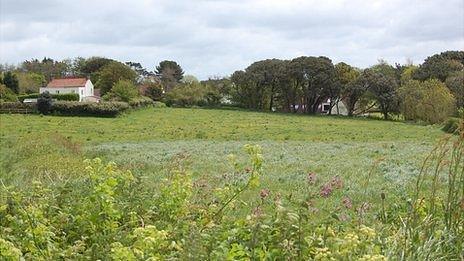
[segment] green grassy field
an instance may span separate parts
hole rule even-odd
[[[291,191],[298,195],[298,191],[304,191],[306,173],[314,172],[323,177],[341,176],[355,193],[371,168],[376,173],[369,189],[374,193],[380,189],[397,193],[404,189],[404,184],[417,174],[421,162],[426,154],[443,134],[438,128],[378,120],[265,113],[226,110],[188,109],[168,109],[147,109],[133,112],[118,118],[65,117],[28,115],[1,115],[2,169],[2,178],[11,182],[18,182],[47,172],[62,176],[60,163],[65,164],[66,160],[73,162],[87,158],[99,157],[119,164],[146,178],[147,182],[156,182],[175,156],[181,154],[186,157],[185,163],[197,179],[220,182],[221,175],[231,169],[227,159],[229,154],[238,155],[241,161],[243,144],[259,144],[263,149],[265,171],[263,185],[273,190]],[[29,151],[40,142],[47,142],[49,151]]]

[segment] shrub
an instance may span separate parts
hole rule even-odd
[[[131,81],[125,80],[121,80],[119,81],[113,85],[112,89],[108,93],[103,96],[103,99],[107,101],[117,101],[128,102],[134,99],[139,96],[138,91],[136,87]]]
[[[5,113],[31,113],[29,112],[36,113],[37,111],[37,106],[38,105],[29,103],[13,102],[0,102],[0,112]]]
[[[168,106],[193,107],[191,106],[215,106],[220,104],[220,97],[218,92],[207,85],[204,85],[199,83],[193,82],[194,83],[180,85],[176,87],[166,95],[165,101]]]
[[[165,103],[158,101],[154,101],[153,103],[153,107],[156,108],[165,108],[167,107]]]
[[[53,103],[51,95],[47,91],[39,95],[37,102],[37,108],[39,112],[45,115],[49,113],[51,111],[52,103]]]
[[[151,98],[143,96],[138,97],[134,98],[129,101],[129,104],[131,108],[141,108],[149,106],[151,106],[155,103],[154,102]]]
[[[158,101],[162,99],[163,93],[163,89],[161,85],[162,84],[151,82],[145,82],[144,84],[143,82],[140,88],[140,91],[143,96],[147,96],[148,97],[155,101]]]
[[[5,86],[4,84],[0,84],[0,102],[14,102],[18,101],[18,99],[13,91]]]
[[[110,117],[114,117],[120,114],[129,109],[128,103],[122,102],[103,102],[99,103],[89,102],[55,102],[51,109],[53,113],[61,115],[80,116],[93,116]]]
[[[80,99],[79,94],[73,93],[65,93],[63,94],[50,94],[53,100],[54,99],[60,101],[79,101]],[[34,93],[30,94],[19,95],[18,98],[22,103],[25,99],[34,99],[38,98],[40,94],[38,93]]]

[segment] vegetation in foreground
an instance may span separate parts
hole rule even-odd
[[[462,259],[462,177],[462,136],[449,136],[448,146],[441,143],[421,168],[423,160],[442,134],[438,128],[374,120],[280,115],[252,112],[193,109],[144,109],[116,119],[22,115],[2,115],[1,192],[1,248],[14,259],[20,254],[27,259],[81,258],[122,260],[154,258],[165,259],[319,259],[412,259]],[[259,143],[262,148],[247,145],[246,158],[239,148],[247,143]],[[83,164],[83,159],[97,156],[104,160],[90,160]],[[103,163],[114,159],[119,165]]]
[[[190,173],[182,165],[182,157],[177,158],[171,168],[169,177],[154,191],[129,171],[120,170],[114,163],[103,164],[99,158],[84,161],[85,171],[59,185],[35,182],[32,190],[22,191],[14,187],[3,187],[4,199],[0,208],[2,236],[0,242],[3,257],[13,260],[23,257],[30,259],[82,258],[124,260],[148,259],[251,260],[295,259],[334,260],[339,259],[384,260],[388,258],[418,260],[440,259],[455,260],[462,258],[464,238],[463,220],[464,188],[464,132],[458,137],[449,137],[441,142],[426,159],[416,181],[414,190],[407,194],[408,200],[393,201],[383,192],[378,192],[382,202],[376,206],[366,195],[359,201],[346,197],[332,207],[319,207],[321,202],[328,200],[336,193],[346,194],[344,182],[339,176],[321,178],[317,173],[308,173],[305,186],[307,190],[304,199],[296,199],[262,188],[254,200],[244,200],[239,197],[248,190],[260,187],[260,178],[263,174],[263,157],[258,146],[245,145],[250,162],[241,166],[231,155],[230,160],[232,168],[224,176],[224,186],[211,187],[203,183],[193,182]],[[248,213],[244,216],[234,214],[237,208],[245,208]],[[316,212],[323,212],[323,218],[314,219]],[[369,187],[370,172],[363,187]]]

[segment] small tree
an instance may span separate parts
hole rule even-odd
[[[45,115],[50,113],[52,105],[52,97],[48,91],[45,91],[39,95],[37,102],[37,108],[40,113]]]
[[[113,100],[127,102],[131,101],[133,99],[139,95],[138,91],[136,87],[131,81],[125,80],[120,80],[112,87],[111,91],[103,97],[107,100]]]

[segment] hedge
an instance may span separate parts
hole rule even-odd
[[[130,107],[133,108],[140,108],[149,106],[153,106],[154,105],[154,101],[150,98],[148,97],[143,96],[135,98],[130,101],[129,102]]]
[[[73,93],[65,93],[63,94],[51,94],[52,98],[59,101],[79,101],[79,94]],[[34,94],[30,94],[18,95],[18,100],[22,102],[25,100],[23,99],[37,99],[40,94],[38,93],[32,93]]]
[[[38,113],[37,109],[36,104],[27,103],[15,102],[0,102],[0,113]]]
[[[114,117],[122,113],[130,108],[128,103],[122,102],[102,102],[98,103],[92,102],[54,102],[51,109],[53,114],[73,116],[93,116],[110,117]]]

